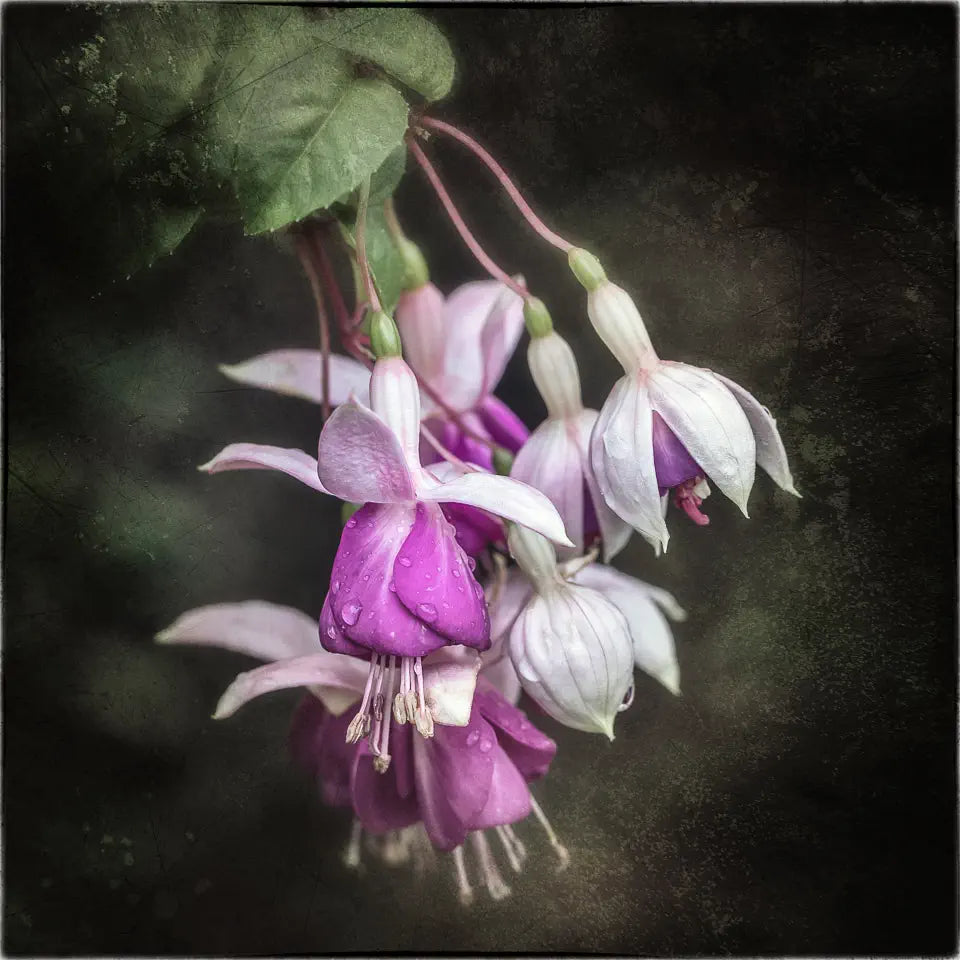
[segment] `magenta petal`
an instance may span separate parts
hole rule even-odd
[[[504,534],[502,525],[490,515],[477,508],[466,505],[449,503],[441,505],[444,515],[454,527],[457,541],[466,553],[471,556],[478,556],[492,543],[504,543]]]
[[[412,766],[413,760],[409,745],[412,736],[410,727],[394,729],[395,740],[391,741],[391,764],[385,773],[378,773],[373,766],[373,758],[365,741],[358,747],[351,780],[351,789],[354,811],[365,829],[376,834],[412,825],[420,819],[420,810],[416,793],[408,789],[406,793],[401,793],[401,786],[412,783]]]
[[[474,410],[493,440],[513,453],[518,452],[529,436],[530,431],[515,413],[504,403],[493,395],[487,395]]]
[[[475,693],[474,706],[493,728],[500,746],[527,781],[545,776],[556,753],[556,743],[531,724],[523,712],[513,706],[497,692],[487,686],[483,691],[479,690]]]
[[[367,504],[348,521],[344,528],[332,571],[328,599],[337,627],[347,639],[370,651],[401,656],[423,656],[445,645],[447,640],[402,603],[399,597],[399,583],[394,583],[396,572],[405,568],[395,564],[398,552],[404,544],[413,524],[414,509],[412,504]]]
[[[344,634],[332,610],[330,601],[332,594],[329,589],[322,608],[319,624],[319,636],[322,647],[330,652],[363,658],[369,658],[371,651],[352,642]]]
[[[494,769],[495,733],[477,711],[472,711],[470,723],[465,727],[436,726],[434,738],[426,739],[418,736],[413,739],[414,767],[420,811],[428,836],[435,847],[448,851],[461,844],[479,817],[489,798]]]
[[[494,762],[494,766],[490,789],[486,803],[471,825],[473,829],[480,830],[516,822],[525,818],[531,813],[530,792],[526,781],[507,753],[497,744],[491,751]]]
[[[289,736],[290,748],[295,760],[317,779],[323,800],[331,806],[351,806],[351,773],[358,747],[346,743],[345,734],[352,716],[349,712],[338,717],[331,716],[316,697],[308,694],[301,702],[295,711]]]
[[[661,493],[697,476],[703,476],[704,472],[659,414],[654,411],[652,419],[654,462],[657,480]]]
[[[444,517],[439,505],[430,503],[417,503],[415,522],[398,554],[394,568],[394,580],[398,597],[410,612],[429,625],[437,633],[456,643],[484,650],[490,646],[490,627],[483,590],[474,578],[466,555],[455,539],[455,530]]]

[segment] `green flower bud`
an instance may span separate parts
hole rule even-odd
[[[402,356],[401,340],[396,325],[390,316],[382,311],[378,311],[369,315],[370,340],[371,350],[378,359],[386,357]]]
[[[355,503],[347,501],[343,501],[341,507],[341,524],[345,525],[354,514],[362,508],[363,504]]]
[[[403,290],[414,290],[427,284],[430,278],[427,263],[419,247],[412,241],[405,237],[401,237],[395,241],[404,263],[404,275],[402,284]]]
[[[553,323],[545,304],[537,297],[528,297],[524,304],[524,319],[527,330],[532,338],[539,338],[547,336],[553,332]]]
[[[503,476],[509,476],[514,462],[514,456],[505,448],[498,446],[493,450],[493,465],[496,473]]]
[[[592,291],[608,280],[602,266],[596,257],[582,248],[573,248],[568,255],[568,261],[571,269],[578,280],[587,291]]]

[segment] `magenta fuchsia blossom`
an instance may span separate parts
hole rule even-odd
[[[588,290],[588,313],[596,331],[624,368],[625,376],[615,384],[600,414],[591,439],[591,460],[600,490],[611,508],[658,549],[666,549],[669,537],[665,520],[666,496],[672,490],[675,504],[701,526],[710,521],[698,508],[709,493],[707,479],[738,505],[745,516],[757,462],[783,490],[798,496],[774,418],[749,392],[728,379],[705,369],[678,362],[661,361],[654,350],[638,310],[627,293],[607,280],[597,262],[583,251],[573,251],[570,262]]]
[[[486,884],[496,896],[505,887],[481,831],[493,830],[500,839],[511,863],[522,859],[522,846],[510,827],[533,812],[543,819],[527,784],[546,775],[556,750],[555,743],[541,733],[483,676],[474,690],[479,661],[474,653],[446,650],[424,660],[423,672],[427,705],[438,726],[430,741],[413,735],[409,727],[397,729],[389,745],[392,763],[383,764],[386,754],[346,739],[352,708],[365,689],[366,671],[356,658],[317,649],[313,621],[300,611],[259,601],[245,603],[216,605],[189,611],[156,638],[163,643],[217,646],[269,661],[264,666],[239,675],[220,700],[215,717],[226,718],[251,699],[274,690],[305,686],[310,692],[295,712],[289,739],[295,758],[315,777],[322,799],[330,805],[350,807],[364,830],[381,837],[421,824],[432,845],[441,851],[457,850],[470,834]],[[462,849],[455,859],[459,874],[464,866]]]

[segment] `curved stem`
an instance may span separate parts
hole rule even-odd
[[[316,306],[319,324],[322,361],[322,398],[321,413],[324,423],[329,417],[331,412],[330,393],[330,339],[328,318],[319,277],[311,253],[311,246],[305,235],[298,230],[294,235],[295,244],[298,255],[309,282]]]
[[[337,279],[320,230],[312,231],[314,250],[316,254],[316,261],[320,271],[322,281],[330,298],[339,330],[342,334],[350,329],[352,320]],[[329,237],[329,230],[325,227],[324,231]]]
[[[441,442],[426,426],[421,423],[419,428],[422,435],[440,456],[444,459],[467,472],[485,472],[479,467],[468,463],[460,459],[447,448]]]
[[[461,414],[447,404],[442,397],[427,381],[414,371],[415,376],[420,387],[450,420],[454,422],[463,433],[478,442],[488,447],[492,452],[500,446],[489,438],[481,435],[464,423]]]
[[[369,196],[370,181],[368,177],[363,182],[360,188],[358,201],[355,230],[355,247],[357,259],[370,307],[375,312],[381,310],[381,305],[375,289],[366,254],[365,239],[366,219]]]
[[[530,297],[529,291],[510,276],[489,257],[475,238],[463,220],[429,160],[411,136],[408,140],[408,147],[426,175],[438,196],[452,222],[467,246],[478,261],[492,276],[502,282],[525,300]]]
[[[575,246],[548,228],[527,203],[518,189],[500,165],[478,142],[462,131],[449,123],[427,117],[421,117],[418,122],[421,126],[441,132],[459,141],[470,149],[493,173],[531,227],[546,241],[567,254]]]

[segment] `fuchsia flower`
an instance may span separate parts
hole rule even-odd
[[[386,752],[374,753],[368,744],[346,742],[352,707],[365,689],[366,671],[358,659],[317,649],[314,622],[300,611],[259,601],[215,605],[188,611],[156,638],[162,643],[213,645],[269,661],[266,665],[239,675],[220,700],[214,717],[225,719],[250,700],[270,691],[305,686],[310,692],[295,712],[290,741],[295,758],[314,775],[325,803],[352,808],[362,828],[377,836],[387,836],[421,823],[434,848],[453,851],[464,892],[463,855],[459,848],[470,834],[487,886],[495,896],[506,890],[481,831],[494,829],[512,862],[520,863],[523,847],[509,826],[533,813],[543,818],[526,784],[545,775],[556,751],[555,743],[541,733],[483,676],[475,688],[478,657],[469,651],[443,650],[425,659],[422,673],[427,706],[438,727],[432,740],[414,736],[409,727],[397,729],[389,745],[393,762],[386,768],[382,762]],[[555,842],[562,859],[567,853]]]
[[[686,615],[670,593],[583,557],[558,565],[551,545],[537,534],[513,528],[508,541],[519,566],[509,570],[501,582],[489,585],[492,647],[483,657],[487,672],[511,658],[524,691],[558,721],[579,730],[612,734],[614,716],[633,701],[632,666],[643,670],[675,694],[679,694],[679,670],[672,633],[665,617],[681,621]]]
[[[698,508],[709,493],[708,478],[747,515],[747,500],[754,481],[755,463],[759,463],[782,489],[798,496],[774,418],[750,393],[729,379],[703,368],[658,359],[636,306],[625,291],[608,281],[597,261],[584,251],[574,250],[570,263],[588,291],[588,315],[601,338],[623,366],[626,375],[616,383],[601,411],[591,442],[591,460],[600,490],[610,507],[658,549],[666,549],[669,537],[665,521],[666,494],[672,489],[675,503],[701,526],[710,521]]]
[[[422,467],[419,456],[420,397],[414,374],[399,355],[379,359],[369,380],[372,410],[351,401],[340,406],[322,429],[317,462],[303,452],[250,444],[233,444],[202,468],[209,472],[255,468],[279,469],[319,490],[365,506],[345,526],[320,620],[320,641],[327,650],[370,659],[369,675],[349,737],[355,741],[369,734],[372,749],[376,752],[380,724],[390,725],[390,702],[397,723],[413,722],[424,736],[430,736],[434,724],[424,702],[421,657],[452,643],[484,650],[489,644],[489,623],[482,589],[473,577],[473,564],[460,547],[439,504],[454,503],[480,508],[534,529],[563,544],[568,543],[557,511],[543,494],[518,481],[477,471],[442,480]]]
[[[590,465],[589,450],[591,434],[599,415],[595,410],[585,409],[582,404],[579,373],[574,355],[568,344],[551,329],[548,334],[532,336],[528,351],[528,362],[535,383],[546,405],[548,417],[532,434],[516,456],[510,475],[544,491],[558,509],[574,547],[557,551],[563,559],[580,554],[598,534],[602,536],[605,560],[609,560],[624,547],[633,529],[609,508],[603,498]]]

